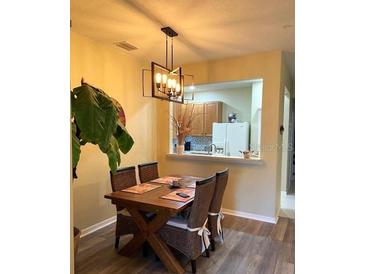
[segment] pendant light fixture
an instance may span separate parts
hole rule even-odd
[[[165,35],[165,66],[163,66],[154,62],[151,62],[151,70],[145,69],[142,70],[142,84],[143,96],[147,97],[151,97],[159,99],[183,104],[185,99],[185,101],[190,99],[184,98],[184,80],[185,76],[188,76],[192,78],[192,87],[193,85],[193,75],[187,75],[183,75],[181,67],[174,68],[174,63],[173,65],[174,57],[173,38],[179,35],[171,27],[165,27],[160,29]],[[145,71],[151,71],[151,89],[150,96],[145,95]],[[170,68],[168,65],[168,54],[169,40],[170,38],[171,55],[170,60]]]

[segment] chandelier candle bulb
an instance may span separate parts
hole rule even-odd
[[[172,88],[175,89],[176,87],[176,81],[174,78],[172,81]]]
[[[159,91],[160,89],[161,83],[160,85],[161,81],[161,74],[159,73],[158,72],[155,76],[156,85]]]
[[[159,84],[161,83],[161,73],[157,73],[155,77],[156,83]]]
[[[172,81],[173,80],[169,79],[167,81],[167,86],[170,90],[172,87]]]
[[[178,82],[176,85],[176,92],[179,93],[180,91],[180,85]]]
[[[162,76],[162,84],[165,84],[166,86],[167,80],[167,76],[168,75],[164,74]]]

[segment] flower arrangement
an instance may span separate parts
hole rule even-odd
[[[178,145],[182,146],[183,144],[184,146],[185,138],[191,133],[192,129],[192,123],[194,119],[197,116],[194,116],[194,104],[186,104],[188,105],[184,105],[172,116],[173,124],[176,130],[176,136],[178,141]]]

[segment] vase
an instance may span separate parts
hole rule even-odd
[[[180,155],[183,154],[184,150],[184,145],[177,145],[176,148],[177,155],[178,154]]]

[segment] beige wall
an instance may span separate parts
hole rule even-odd
[[[194,74],[195,82],[199,84],[238,80],[263,79],[262,131],[261,143],[264,148],[261,154],[265,164],[261,166],[251,166],[239,164],[229,164],[192,161],[175,160],[165,157],[169,150],[169,128],[168,103],[158,102],[158,125],[159,130],[158,157],[161,173],[165,174],[172,173],[183,173],[201,176],[208,176],[225,167],[230,168],[230,176],[223,203],[224,208],[271,217],[275,217],[278,211],[277,204],[280,197],[280,176],[278,168],[279,154],[276,149],[267,149],[268,146],[276,146],[279,142],[279,126],[282,120],[280,116],[280,99],[282,52],[275,51],[219,60],[202,62],[183,66],[184,73]]]
[[[82,76],[86,82],[102,89],[121,103],[126,114],[127,127],[135,141],[135,145],[127,155],[122,156],[122,166],[135,165],[142,162],[156,160],[156,126],[154,122],[156,115],[156,100],[142,98],[141,83],[141,70],[144,65],[142,61],[131,56],[119,49],[100,44],[76,33],[71,32],[71,88],[78,86]],[[100,151],[96,146],[88,144],[82,148],[77,173],[79,178],[75,180],[73,185],[74,209],[74,225],[82,229],[106,219],[115,215],[115,210],[110,201],[103,198],[105,194],[111,192],[107,156]]]

